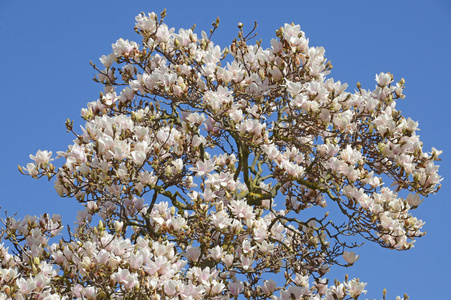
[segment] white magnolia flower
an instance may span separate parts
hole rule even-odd
[[[356,255],[356,253],[352,251],[348,252],[349,251],[344,251],[343,256],[343,257],[347,263],[352,265],[353,264],[359,259],[359,255]]]

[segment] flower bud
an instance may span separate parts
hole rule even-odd
[[[115,231],[118,233],[122,232],[123,227],[124,223],[121,221],[115,221],[114,224]]]

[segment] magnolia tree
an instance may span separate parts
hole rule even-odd
[[[53,166],[52,152],[39,150],[30,163],[18,169],[34,178],[48,177],[55,179],[55,189],[61,197],[75,198],[83,207],[77,215],[75,228],[55,242],[56,236],[64,227],[58,215],[28,216],[20,220],[5,216],[2,231],[3,243],[0,247],[0,299],[244,299],[358,299],[367,285],[358,279],[329,280],[324,277],[333,265],[349,267],[359,258],[351,249],[360,245],[350,236],[360,236],[385,248],[404,250],[411,248],[424,223],[410,214],[425,197],[439,189],[438,158],[441,151],[424,152],[417,131],[418,123],[403,116],[394,106],[403,97],[404,80],[395,83],[390,73],[376,75],[377,85],[373,91],[362,89],[358,82],[355,92],[346,92],[347,85],[326,77],[332,67],[322,47],[310,47],[299,25],[286,24],[277,31],[270,48],[264,49],[260,42],[249,44],[256,27],[247,34],[240,23],[237,37],[227,49],[214,44],[211,38],[219,23],[218,18],[209,34],[195,35],[194,28],[175,30],[163,23],[164,13],[137,16],[135,30],[143,38],[140,43],[120,39],[112,45],[112,53],[101,57],[102,69],[93,64],[98,73],[94,80],[104,86],[99,99],[80,111],[86,125],[78,133],[68,119],[65,127],[75,135],[74,143],[56,156],[65,160],[61,167]]]

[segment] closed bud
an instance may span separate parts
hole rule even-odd
[[[102,221],[103,220],[99,220],[98,226],[97,226],[99,231],[102,231],[100,232],[104,231],[105,227],[104,229],[104,225]]]
[[[160,14],[161,18],[162,18],[166,17],[167,13],[166,12],[166,8],[164,8],[164,9]]]

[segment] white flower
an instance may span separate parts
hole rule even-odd
[[[349,295],[354,298],[354,297],[358,296],[362,293],[366,293],[368,291],[364,290],[366,283],[359,282],[358,279],[352,279],[352,280],[345,284],[348,290]]]
[[[420,195],[416,194],[409,193],[406,199],[408,203],[411,207],[416,207],[424,201],[420,197]]]
[[[212,249],[209,249],[210,255],[214,260],[220,260],[222,257],[223,253],[223,249],[218,245]]]
[[[23,168],[27,173],[33,177],[37,175],[38,173],[37,167],[36,164],[32,163],[28,163],[25,168],[24,166]]]
[[[208,160],[203,161],[199,161],[196,163],[196,167],[189,168],[191,169],[189,170],[196,172],[197,174],[197,176],[201,176],[207,174],[211,172],[215,169],[215,166],[213,162],[214,161]]]
[[[19,289],[19,292],[25,295],[27,295],[31,293],[36,287],[36,282],[34,278],[32,277],[31,277],[27,279],[21,278],[16,281],[16,284]]]
[[[104,55],[99,59],[101,62],[105,67],[106,68],[110,68],[112,64],[116,59],[116,55],[115,57],[114,53],[110,53],[108,56]]]
[[[146,154],[144,152],[140,151],[133,151],[131,154],[134,163],[139,166],[140,165],[142,165],[146,158]]]
[[[193,262],[197,262],[200,256],[201,252],[199,248],[198,247],[188,246],[186,249],[185,253],[185,257],[190,261]]]
[[[359,255],[356,255],[356,253],[352,251],[351,252],[345,251],[344,250],[343,257],[347,263],[352,265],[353,264],[359,259]]]
[[[377,82],[379,86],[383,87],[388,85],[389,84],[393,81],[390,73],[381,73],[378,75],[376,75],[376,82]]]
[[[164,283],[164,291],[166,295],[171,296],[175,295],[177,291],[177,288],[176,281],[172,280],[169,281]]]
[[[156,24],[156,20],[157,20],[156,16],[154,12],[148,14],[148,17],[143,14],[141,14],[135,17],[136,22],[135,25],[138,29],[149,32],[153,32],[155,30]]]
[[[134,48],[137,49],[138,47],[136,43],[137,42],[129,42],[129,40],[125,40],[121,38],[114,44],[112,44],[112,46],[113,52],[116,57],[119,57],[125,54],[128,55]]]
[[[46,150],[44,151],[38,150],[36,154],[36,156],[30,155],[29,157],[36,162],[37,165],[41,164],[45,165],[54,159],[50,159],[52,155],[52,154],[51,150],[50,152]]]
[[[242,290],[244,286],[240,280],[234,282],[232,282],[228,284],[228,288],[229,290],[233,296],[237,297]]]
[[[130,273],[128,269],[121,269],[119,266],[118,271],[119,272],[114,273],[111,275],[111,279],[116,282],[124,285],[124,287],[128,290],[132,289],[139,284],[138,280],[137,275],[136,273]]]

